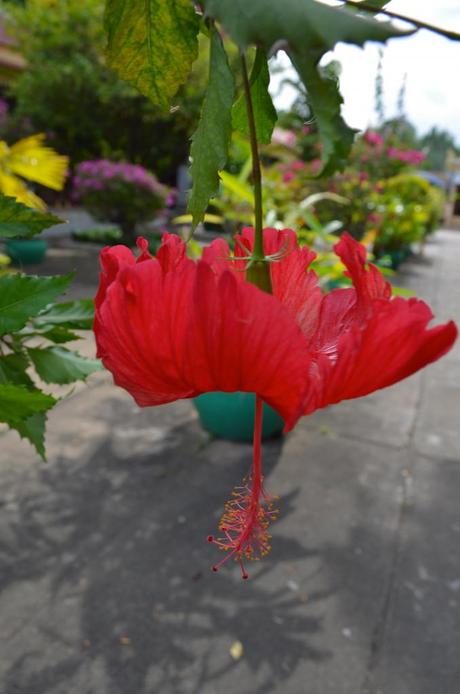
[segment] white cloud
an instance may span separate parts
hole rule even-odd
[[[396,115],[397,96],[405,74],[407,74],[407,86],[405,110],[409,118],[422,134],[435,124],[452,132],[460,143],[460,105],[458,81],[458,69],[460,65],[460,43],[450,41],[424,30],[413,36],[391,40],[384,49],[383,67],[384,99],[387,118]],[[374,99],[375,79],[378,60],[378,44],[368,43],[363,50],[341,43],[331,55],[342,63],[341,89],[345,100],[343,114],[349,124],[361,129],[375,122]],[[396,12],[460,32],[460,6],[457,0],[440,0],[422,3],[415,0],[393,0],[388,8]],[[286,107],[295,95],[292,89],[285,89],[277,99],[277,106]],[[275,77],[275,87],[279,80]]]

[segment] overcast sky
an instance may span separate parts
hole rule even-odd
[[[423,30],[412,37],[390,40],[384,49],[383,64],[384,98],[386,117],[396,116],[397,97],[405,74],[407,74],[406,113],[422,135],[434,125],[450,130],[460,145],[460,43],[450,41]],[[342,114],[351,126],[362,129],[375,123],[375,79],[378,61],[378,44],[368,43],[364,49],[342,44],[332,53],[328,54],[327,59],[334,57],[342,63],[341,88],[345,102]],[[394,0],[386,7],[391,10],[460,32],[460,0]],[[286,107],[292,101],[293,91],[287,88],[275,99],[278,107]],[[276,89],[276,77],[273,81]]]

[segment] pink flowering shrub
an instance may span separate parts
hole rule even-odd
[[[137,223],[153,219],[159,211],[172,202],[173,193],[160,183],[154,175],[141,166],[122,162],[114,162],[104,159],[92,161],[84,161],[77,166],[73,182],[73,200],[80,202],[97,220],[114,222],[122,229],[125,240],[131,242],[135,236],[135,228]]]
[[[427,157],[424,152],[408,148],[399,142],[395,136],[384,137],[382,134],[368,129],[362,137],[358,138],[352,151],[351,160],[351,168],[365,173],[373,179],[387,178],[398,174],[411,167],[419,167]]]
[[[387,156],[391,159],[399,161],[410,166],[418,166],[425,160],[426,156],[424,152],[416,150],[407,150],[399,149],[395,147],[389,147],[387,151]]]
[[[384,145],[384,140],[383,136],[376,132],[369,130],[367,130],[364,135],[364,139],[367,143],[371,145],[380,147]]]
[[[292,226],[299,230],[306,242],[312,244],[319,228],[323,229],[320,244],[326,243],[326,230],[346,229],[354,238],[364,241],[379,256],[401,251],[420,241],[438,225],[443,207],[443,195],[410,169],[419,166],[425,157],[424,152],[408,148],[393,132],[384,134],[369,129],[356,139],[347,168],[331,177],[318,177],[322,169],[321,146],[314,125],[299,123],[291,125],[288,120],[286,128],[275,134],[275,140],[264,149],[265,165],[263,175],[265,208],[269,211],[266,224]],[[253,218],[248,190],[240,179],[235,179],[233,186],[225,185],[217,207],[227,221],[251,225]],[[279,141],[293,131],[298,135],[295,147],[274,147],[274,141]],[[308,205],[308,197],[320,194],[320,204]],[[239,161],[240,171],[244,166],[244,161]],[[248,178],[250,169],[245,167]],[[233,223],[232,230],[239,228]]]
[[[272,140],[272,144],[282,145],[289,148],[294,148],[297,143],[297,135],[295,131],[291,130],[287,130],[279,127],[275,127],[273,131]]]

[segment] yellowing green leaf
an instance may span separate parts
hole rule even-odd
[[[22,178],[39,183],[55,190],[62,190],[67,172],[68,161],[67,157],[59,155],[51,148],[43,144],[45,135],[39,134],[27,137],[10,146],[4,141],[0,141],[0,190],[4,195],[12,197],[30,207],[42,210],[46,209],[45,202],[29,189]]]
[[[31,208],[41,211],[46,210],[46,205],[44,201],[31,190],[29,189],[24,181],[15,175],[2,170],[1,163],[0,165],[0,190],[4,195],[15,199],[19,202]]]
[[[105,24],[108,36],[107,53],[107,64],[118,73],[120,77],[134,86],[154,103],[165,109],[169,107],[171,99],[186,79],[198,52],[198,37],[199,21],[191,0],[106,0]]]
[[[54,190],[62,190],[66,178],[68,163],[68,158],[58,154],[50,147],[44,145],[45,134],[36,134],[23,139],[10,146],[0,161],[0,166],[10,172],[28,180],[39,183]]]

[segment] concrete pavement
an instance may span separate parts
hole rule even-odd
[[[290,436],[263,446],[268,490],[279,495],[280,518],[273,527],[273,551],[263,562],[250,566],[251,580],[241,581],[237,565],[224,567],[217,575],[209,571],[217,552],[205,539],[216,527],[225,499],[249,469],[251,446],[209,439],[200,427],[191,403],[185,401],[150,410],[139,410],[128,395],[113,386],[109,374],[98,374],[50,413],[48,432],[49,463],[43,464],[13,432],[0,437],[0,691],[4,694],[395,694],[458,694],[460,690],[460,345],[443,360],[402,383],[368,398],[338,405],[304,420]],[[408,263],[397,280],[431,303],[439,320],[454,317],[460,324],[460,232],[441,231],[429,243],[423,256]],[[55,272],[78,263],[75,297],[94,294],[94,255],[65,243],[54,250],[47,264]],[[92,352],[90,339],[81,351]]]

